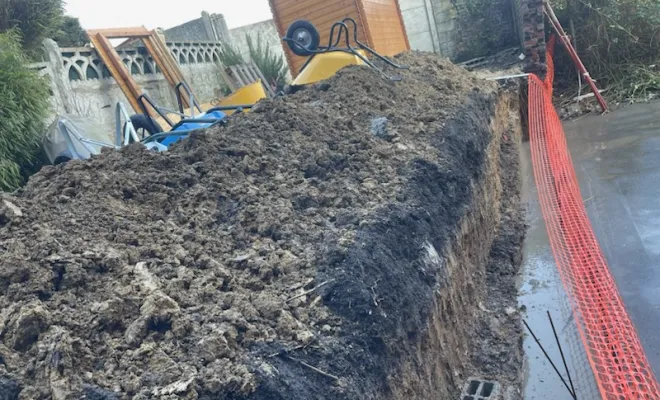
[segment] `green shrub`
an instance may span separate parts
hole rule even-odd
[[[660,81],[660,0],[551,0],[554,9],[566,31],[574,37],[577,50],[585,65],[593,77],[598,80],[601,89],[608,88],[607,96],[617,101],[632,97],[645,97],[648,91],[657,91]],[[557,58],[556,67],[558,79],[565,84],[575,84],[578,80],[574,65],[563,49],[558,46],[556,53]]]
[[[63,0],[0,0],[0,33],[18,29],[22,36],[22,43],[25,51],[32,55],[38,54],[41,50],[41,42],[46,38],[55,36],[60,30],[63,20]]]
[[[24,181],[20,171],[30,168],[37,159],[40,149],[40,142],[44,132],[44,121],[48,112],[49,87],[47,81],[26,66],[28,61],[20,45],[20,37],[17,32],[11,31],[0,35],[0,191],[10,191],[15,189]]]
[[[287,67],[282,56],[274,53],[269,47],[265,45],[260,34],[257,37],[256,46],[255,44],[250,36],[246,34],[246,40],[249,48],[250,56],[253,61],[261,71],[268,83],[274,87],[282,87],[286,83]]]
[[[68,16],[64,16],[58,32],[53,37],[60,47],[83,47],[89,40],[87,34],[81,25],[78,18]]]

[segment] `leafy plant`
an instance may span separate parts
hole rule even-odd
[[[271,48],[266,45],[262,39],[261,34],[258,34],[256,44],[255,44],[250,36],[246,34],[246,41],[248,45],[250,56],[252,60],[262,72],[265,78],[272,87],[282,87],[286,82],[287,72],[288,70],[286,65],[282,56],[274,53]]]
[[[0,187],[1,191],[10,191],[15,189],[22,183],[23,179],[21,172],[31,168],[33,163],[37,160],[40,148],[40,143],[44,130],[44,121],[48,112],[49,87],[47,81],[27,67],[28,60],[20,45],[20,36],[15,30],[0,34],[0,122]]]
[[[54,36],[58,33],[62,24],[63,14],[63,0],[0,0],[0,32],[6,32],[12,30],[18,30],[21,34],[21,42],[26,52],[30,54],[35,54],[41,50],[41,43],[43,39]]]
[[[601,89],[608,88],[607,96],[616,101],[645,97],[648,93],[659,90],[660,76],[660,34],[660,0],[550,0],[565,30],[572,36],[579,55],[593,77],[598,80]],[[562,49],[557,48],[555,65],[558,83],[568,87],[577,84],[578,75],[571,60]]]
[[[245,62],[240,52],[237,48],[232,45],[228,43],[222,43],[220,47],[219,54],[219,58],[222,64],[226,67],[235,66],[235,65],[244,64]]]
[[[68,16],[64,16],[59,30],[53,38],[59,45],[61,47],[82,47],[89,41],[86,33],[82,27],[78,18]]]

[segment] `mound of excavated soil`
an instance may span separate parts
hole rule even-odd
[[[87,160],[43,169],[16,195],[0,198],[0,399],[249,398],[273,399],[386,398],[407,342],[411,347],[425,332],[435,297],[451,278],[444,272],[446,251],[473,199],[476,185],[486,179],[486,168],[493,135],[489,133],[498,97],[496,87],[443,60],[424,54],[405,54],[398,60],[411,66],[400,83],[386,80],[369,68],[347,68],[328,81],[304,89],[291,96],[261,102],[252,113],[232,117],[227,126],[195,134],[166,153],[151,153],[136,145]],[[446,389],[454,395],[462,374],[477,370],[449,360],[446,368],[455,381]],[[515,343],[517,316],[500,333]],[[503,349],[484,362],[514,363]],[[516,383],[519,367],[516,363],[502,380]],[[515,291],[505,300],[515,305]],[[497,232],[495,222],[483,231]],[[478,335],[490,335],[486,326]]]

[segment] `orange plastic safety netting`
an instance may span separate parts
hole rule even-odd
[[[545,81],[530,74],[528,102],[530,141],[534,173],[543,214],[546,224],[551,246],[562,281],[569,298],[578,331],[602,399],[660,399],[660,388],[645,354],[633,324],[628,315],[588,219],[561,123],[552,103],[552,89],[554,77],[554,62],[553,57],[554,37],[549,41],[547,58],[548,72]]]

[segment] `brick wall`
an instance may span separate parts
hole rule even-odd
[[[546,69],[545,50],[546,52],[545,39],[545,32],[543,8],[543,0],[515,0],[517,4],[519,31],[520,38],[525,55],[525,71],[533,73],[543,73]]]

